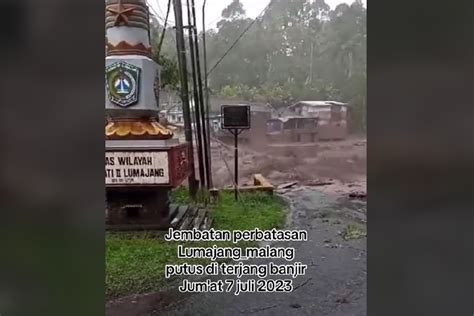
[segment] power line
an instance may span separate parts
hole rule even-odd
[[[159,22],[162,24],[164,24],[165,20],[164,18],[160,16],[152,9],[152,14],[157,20]],[[175,22],[170,19],[168,19],[168,24],[172,26],[175,26]]]
[[[158,47],[158,54],[160,54],[162,45],[164,40],[165,35],[168,21],[171,5],[171,0],[168,0],[168,4],[167,11],[164,24],[163,29],[160,40]]]
[[[206,25],[207,27],[212,25],[220,19],[222,19],[222,17],[218,16],[220,17],[218,17],[211,22]]]
[[[157,6],[159,12],[163,15],[163,12],[159,3],[159,0],[155,0],[155,2]]]
[[[159,15],[154,8],[150,5],[149,6],[149,7],[152,12],[151,12],[154,17],[161,21],[164,19],[160,16]]]
[[[157,17],[157,18],[161,18],[151,4],[152,3],[148,3],[148,6],[151,11],[152,11],[153,15]]]
[[[151,11],[151,15],[156,18],[157,22],[158,21],[160,25],[161,26],[165,24],[165,19],[162,18],[158,16],[152,12]],[[167,23],[168,27],[175,27],[175,25],[173,21],[169,21],[171,20],[169,18]]]
[[[152,12],[152,15],[161,22],[164,24],[166,19],[159,15],[150,3],[149,2],[149,7]],[[169,24],[174,27],[175,26],[175,22],[168,18],[168,24]]]
[[[272,4],[273,0],[269,2],[269,3],[262,11],[248,26],[239,36],[224,54],[217,62],[209,71],[206,75],[209,76],[209,75],[222,61],[227,55],[236,45],[239,41],[245,34],[255,23],[260,17],[264,15],[264,14],[269,8]]]

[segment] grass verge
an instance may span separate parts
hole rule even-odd
[[[182,244],[186,246],[213,246],[214,242],[206,243],[186,242],[188,243],[167,242],[148,233],[127,234],[107,233],[106,238],[106,295],[108,299],[119,297],[131,294],[137,294],[156,291],[167,285],[169,281],[164,278],[164,269],[167,264],[178,264],[186,262],[192,264],[206,264],[207,260],[181,260],[177,258],[177,245]],[[216,205],[212,208],[213,228],[225,230],[244,230],[258,228],[263,230],[282,227],[285,217],[283,199],[263,193],[250,193],[242,195],[242,202],[234,201],[233,193],[224,192]],[[189,199],[186,191],[181,188],[172,193],[171,198],[173,203],[187,203]],[[251,243],[243,243],[236,246],[245,247]],[[226,245],[222,242],[217,244]]]
[[[363,238],[367,236],[367,231],[365,226],[358,224],[350,224],[345,227],[341,233],[341,237],[345,240],[350,240]]]

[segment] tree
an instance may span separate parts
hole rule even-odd
[[[244,16],[246,12],[243,7],[242,2],[241,4],[239,0],[233,0],[231,4],[223,10],[221,15],[223,19],[228,20],[235,20]]]

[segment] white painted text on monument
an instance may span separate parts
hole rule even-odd
[[[167,152],[106,152],[105,163],[105,171],[106,185],[113,185],[128,184],[132,185],[137,184],[165,184],[169,183],[169,177],[168,154]]]

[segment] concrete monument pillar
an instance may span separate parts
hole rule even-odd
[[[158,118],[159,106],[160,66],[151,59],[149,9],[145,0],[106,0],[106,70],[106,97],[105,101],[106,117],[105,135],[106,139],[106,147],[105,172],[107,199],[106,221],[109,228],[126,229],[154,228],[166,227],[170,220],[168,193],[170,189],[179,185],[189,174],[189,147],[187,143],[180,144],[178,140],[173,138],[173,133],[160,123]]]

